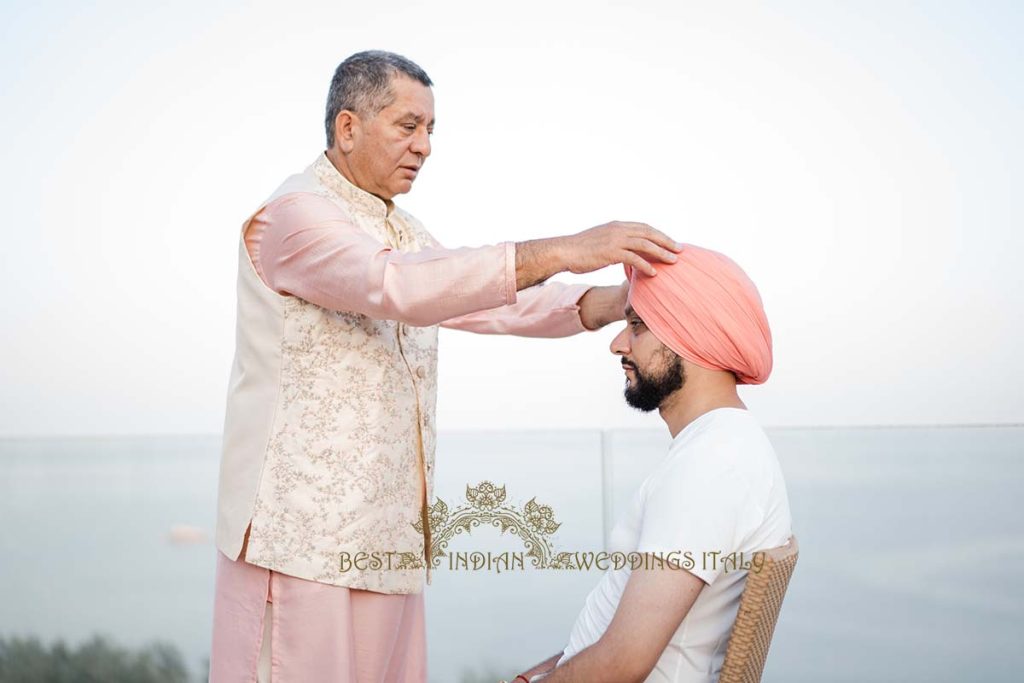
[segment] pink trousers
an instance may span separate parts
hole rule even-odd
[[[424,605],[423,594],[389,595],[308,581],[230,558],[217,550],[212,646],[209,683],[424,683],[427,679]]]

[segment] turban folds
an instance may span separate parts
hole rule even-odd
[[[760,384],[767,380],[772,368],[772,338],[760,296],[754,284],[739,266],[723,254],[692,245],[685,245],[675,264],[656,264],[657,277],[649,277],[626,265],[626,274],[630,282],[629,303],[655,337],[678,355],[693,363],[709,369],[733,371],[741,384]]]

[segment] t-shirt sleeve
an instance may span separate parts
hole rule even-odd
[[[750,518],[757,515],[751,504],[748,484],[730,468],[721,465],[713,458],[692,458],[673,465],[650,483],[644,503],[642,524],[637,550],[641,553],[650,553],[673,560],[709,585],[725,570],[736,568],[737,552],[745,528],[757,521]]]

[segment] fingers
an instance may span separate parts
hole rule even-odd
[[[570,255],[567,269],[575,273],[590,272],[618,262],[629,265],[645,275],[652,277],[656,275],[655,263],[675,263],[678,259],[676,253],[682,250],[683,246],[659,231],[644,223],[614,221],[580,233],[566,239],[574,245],[576,253]]]
[[[644,237],[650,241],[666,249],[677,253],[683,250],[683,244],[672,239],[665,234],[647,225]]]
[[[644,238],[633,238],[627,243],[625,248],[644,257],[648,260],[657,260],[666,263],[675,263],[678,259],[676,253],[660,246],[654,242]]]
[[[622,252],[621,262],[629,265],[640,272],[648,276],[652,277],[656,276],[657,272],[653,265],[648,262],[645,258],[629,250]]]
[[[678,252],[682,251],[683,247],[682,243],[677,242],[664,233],[644,223],[628,222],[616,222],[620,225],[626,228],[631,236],[648,240],[667,250]]]

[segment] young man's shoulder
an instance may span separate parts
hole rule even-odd
[[[734,493],[761,488],[759,483],[776,478],[779,466],[775,452],[763,429],[755,419],[741,410],[730,409],[715,411],[702,417],[702,423],[692,425],[697,428],[673,442],[668,455],[659,469],[651,473],[646,486],[648,493],[656,491],[695,495],[698,491],[728,489]]]
[[[670,455],[688,460],[712,459],[729,461],[733,458],[748,459],[756,455],[775,455],[771,444],[761,424],[746,410],[729,408],[715,410],[705,414],[692,424],[693,430],[679,435],[670,448]]]

